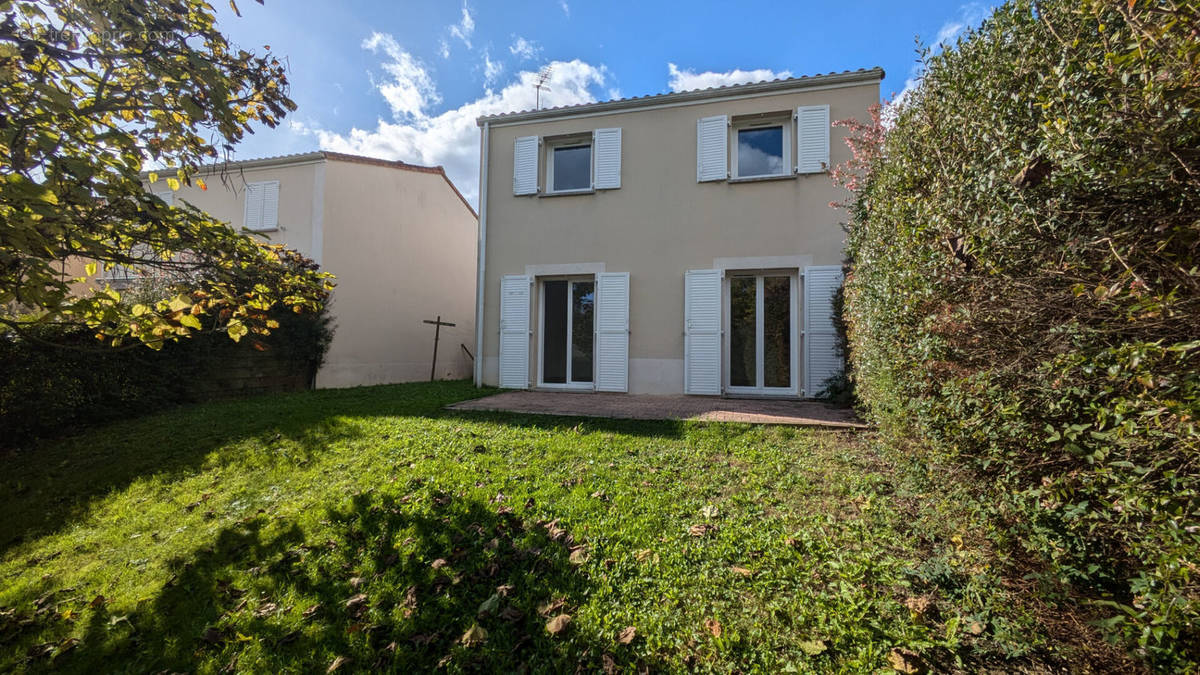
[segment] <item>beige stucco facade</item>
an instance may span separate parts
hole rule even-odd
[[[330,308],[335,326],[334,339],[315,383],[323,389],[429,379],[435,328],[422,322],[440,316],[455,327],[442,327],[436,374],[439,379],[468,378],[473,364],[460,345],[474,351],[474,319],[477,248],[477,216],[439,167],[424,167],[326,152],[315,153],[243,162],[201,174],[207,189],[185,185],[174,195],[239,229],[245,224],[246,185],[278,180],[278,227],[254,235],[300,251],[337,277]],[[155,192],[168,190],[163,178],[149,188]]]
[[[723,114],[736,121],[744,116],[777,113],[789,120],[798,106],[829,105],[829,119],[866,118],[870,106],[878,102],[881,72],[877,69],[838,79],[802,78],[772,86],[750,85],[651,98],[631,105],[605,104],[480,119],[486,140],[485,247],[480,380],[491,385],[498,383],[500,282],[503,276],[562,270],[625,272],[629,274],[629,391],[633,393],[680,393],[684,386],[684,278],[688,269],[802,269],[808,265],[838,265],[842,261],[844,213],[828,205],[848,196],[825,172],[750,182],[697,182],[697,120]],[[545,139],[613,127],[622,129],[620,188],[563,196],[514,196],[514,140],[535,135]],[[538,294],[535,287],[531,300],[530,383],[538,384]],[[850,159],[842,127],[833,127],[829,139],[831,166]]]

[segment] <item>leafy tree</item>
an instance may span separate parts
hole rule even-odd
[[[225,158],[256,122],[273,128],[295,105],[289,98],[285,68],[266,46],[262,55],[233,47],[217,29],[212,7],[202,0],[58,0],[51,2],[0,0],[0,306],[0,325],[26,336],[32,326],[53,322],[86,325],[112,346],[143,343],[152,347],[200,331],[223,331],[236,341],[249,333],[265,334],[276,324],[267,311],[281,305],[299,313],[319,310],[331,287],[328,278],[293,252],[259,243],[189,205],[172,207],[145,191],[144,168],[156,165],[173,190],[184,184],[207,188],[195,175],[201,164]],[[173,280],[168,296],[148,304],[124,301],[118,291],[102,283],[83,284],[63,272],[72,261],[84,261],[89,278],[117,266],[133,265]],[[251,272],[257,282],[247,287],[244,281]]]

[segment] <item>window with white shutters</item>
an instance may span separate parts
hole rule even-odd
[[[684,389],[686,394],[721,395],[721,271],[714,269],[688,271],[685,276],[685,358]]]
[[[621,128],[606,128],[593,131],[594,185],[596,190],[615,189],[621,188],[621,154],[622,132]]]
[[[722,181],[728,179],[728,116],[717,116],[702,118],[697,121],[697,182]]]
[[[523,275],[506,275],[501,278],[500,329],[500,343],[499,386],[503,388],[525,389],[529,387],[530,313],[530,297],[531,277]]]
[[[800,106],[796,112],[797,160],[797,173],[819,173],[827,171],[830,167],[830,111],[828,105]]]
[[[626,392],[628,388],[629,299],[629,273],[601,273],[596,275],[596,317],[595,326],[596,340],[595,351],[597,363],[595,383],[596,391]]]
[[[513,187],[514,195],[533,195],[538,193],[538,178],[539,136],[527,136],[514,139],[514,160]]]
[[[244,225],[248,230],[259,231],[277,230],[279,226],[278,217],[279,181],[265,181],[246,184],[245,195]]]
[[[842,282],[842,271],[840,266],[809,266],[804,269],[804,333],[804,396],[815,397],[823,388],[826,380],[842,371],[843,365],[837,347],[837,337],[834,319],[834,297]]]

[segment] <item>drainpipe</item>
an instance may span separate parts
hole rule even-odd
[[[483,324],[484,316],[486,233],[489,137],[489,122],[485,121],[482,126],[482,152],[480,168],[480,189],[478,233],[476,319],[475,323],[476,333],[476,343],[474,365],[474,383],[476,387],[482,386],[484,348],[483,350],[484,328]]]

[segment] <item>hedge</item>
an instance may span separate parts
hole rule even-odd
[[[10,333],[0,333],[0,372],[6,374],[0,382],[0,450],[30,446],[35,439],[62,434],[102,422],[151,413],[175,405],[260,391],[276,391],[309,386],[323,359],[333,333],[326,312],[299,315],[279,309],[270,315],[281,324],[267,336],[235,342],[223,333],[206,333],[169,343],[156,351],[134,343],[123,349],[112,349],[98,342],[90,329],[48,324],[23,338]],[[289,378],[270,377],[273,372],[292,374]]]
[[[968,465],[993,487],[980,499],[989,504],[1006,544],[1035,569],[1046,587],[1087,603],[1101,617],[1099,628],[1153,668],[1200,669],[1200,262],[1200,10],[1194,1],[1025,1],[1007,3],[955,45],[926,59],[923,81],[897,104],[884,124],[858,125],[853,135],[859,172],[852,182],[845,308],[852,374],[861,404],[889,438],[931,460]]]

